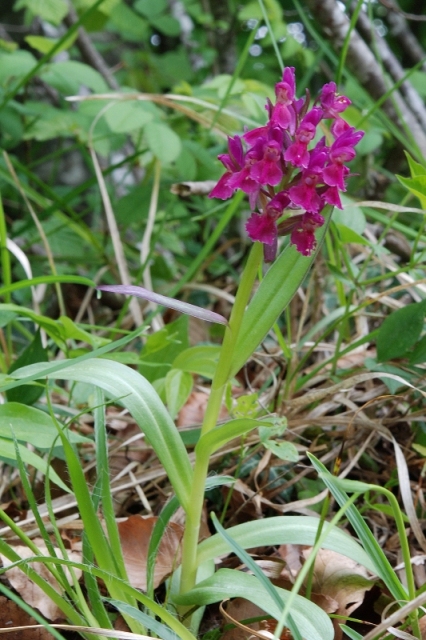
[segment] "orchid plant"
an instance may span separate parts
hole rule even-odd
[[[318,533],[318,519],[308,517],[288,516],[270,519],[265,531],[262,520],[237,526],[225,532],[216,524],[218,534],[199,544],[200,523],[206,486],[213,486],[215,479],[207,478],[211,455],[229,441],[262,426],[271,427],[269,419],[236,418],[220,425],[218,420],[226,388],[268,333],[291,300],[313,263],[325,234],[333,207],[341,207],[340,193],[346,190],[345,181],[350,171],[346,164],[355,157],[355,147],[364,135],[344,121],[342,114],[351,102],[339,93],[334,82],[326,84],[312,105],[309,92],[302,98],[296,98],[295,68],[287,67],[275,89],[276,103],[267,102],[268,122],[263,126],[229,138],[227,153],[218,156],[226,171],[210,194],[211,198],[230,199],[238,189],[248,196],[252,212],[246,224],[246,231],[253,244],[243,271],[229,320],[218,314],[152,292],[138,286],[102,285],[97,289],[137,296],[200,318],[226,326],[193,465],[174,423],[154,389],[142,375],[116,362],[95,358],[26,367],[15,373],[14,386],[47,376],[96,384],[110,396],[119,398],[141,427],[163,465],[186,516],[181,565],[178,572],[179,587],[174,589],[173,598],[183,613],[195,606],[238,595],[254,600],[271,615],[279,620],[286,602],[287,622],[296,638],[301,636],[315,640],[332,640],[333,628],[326,614],[312,603],[275,587],[257,588],[254,577],[222,569],[214,574],[213,559],[226,551],[227,544],[237,545],[240,550],[260,544],[278,544],[289,542],[320,545],[324,539]],[[334,548],[361,562],[380,575],[360,546],[343,532],[327,528],[327,536]],[[98,522],[88,533],[100,569],[110,572],[115,560],[105,563],[102,553],[109,557],[106,543],[98,554],[99,540],[105,535]],[[163,615],[153,600],[151,609],[182,637],[189,638],[188,630],[170,621],[170,614],[165,610]],[[133,593],[133,597],[149,607],[149,597]],[[79,501],[80,512],[87,511],[89,497]],[[291,236],[281,252],[279,237]],[[257,286],[263,262],[270,264]],[[114,542],[113,520],[108,536]],[[84,487],[81,475],[74,480]],[[113,556],[120,552],[115,544]],[[246,553],[243,562],[251,562]]]
[[[99,286],[100,290],[135,295],[211,321],[227,325],[197,448],[189,496],[184,506],[186,513],[181,576],[181,592],[186,593],[196,585],[198,539],[205,487],[211,453],[226,442],[260,425],[254,420],[234,420],[218,427],[218,418],[227,384],[244,364],[273,325],[301,283],[312,263],[322,238],[333,207],[342,208],[340,193],[346,190],[345,181],[350,171],[346,164],[355,157],[355,146],[363,136],[363,132],[355,130],[340,116],[350,104],[348,97],[338,94],[335,82],[326,83],[312,107],[309,92],[303,98],[296,98],[295,68],[287,67],[275,87],[276,103],[267,102],[268,122],[263,126],[229,138],[228,153],[218,155],[226,170],[210,194],[211,198],[230,199],[238,189],[248,195],[252,213],[246,224],[247,235],[254,243],[243,273],[229,321],[191,305],[175,301],[142,288],[111,285]],[[266,263],[274,262],[251,301],[251,295],[263,258]],[[289,234],[291,243],[277,260],[278,237]],[[316,239],[315,232],[318,228],[321,232]]]

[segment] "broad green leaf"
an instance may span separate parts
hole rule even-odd
[[[12,311],[2,310],[1,305],[0,307],[0,328],[2,328],[6,326],[13,320],[18,316],[17,312]]]
[[[379,330],[377,341],[377,354],[378,360],[382,362],[396,358],[404,355],[409,348],[419,339],[423,327],[426,308],[426,302],[410,304],[395,311],[385,318]]]
[[[7,148],[12,148],[21,141],[24,131],[24,126],[22,118],[17,108],[15,108],[15,103],[11,102],[10,104],[5,106],[0,112],[0,129],[2,137],[2,145]]]
[[[249,304],[245,313],[235,349],[230,372],[230,377],[234,376],[244,365],[267,334],[291,300],[304,280],[317,255],[328,227],[331,215],[332,208],[328,207],[324,215],[326,222],[317,232],[317,248],[310,257],[306,257],[297,252],[294,246],[288,246],[275,261],[266,274]]]
[[[27,129],[23,137],[26,141],[34,139],[40,141],[50,140],[59,137],[66,137],[73,136],[78,126],[78,116],[74,112],[62,110],[42,103],[37,104],[33,102],[30,109],[34,112],[32,124]]]
[[[40,330],[38,330],[30,344],[11,366],[9,369],[9,374],[21,367],[38,362],[44,362],[48,361],[47,349],[43,348],[41,341]],[[27,385],[17,389],[12,389],[6,392],[6,396],[9,402],[16,401],[20,401],[27,405],[33,404],[44,393],[44,386]]]
[[[220,352],[220,347],[213,345],[200,345],[202,346],[191,347],[181,352],[176,358],[172,364],[173,368],[178,369],[203,376],[207,378],[212,379],[216,370],[217,363]]]
[[[0,52],[0,85],[6,85],[13,79],[20,79],[28,73],[30,72],[37,62],[34,56],[30,52],[22,50],[17,50],[12,53]]]
[[[105,111],[104,117],[111,131],[118,133],[127,133],[142,128],[153,120],[153,115],[142,102],[134,101],[119,100]]]
[[[30,309],[13,304],[6,303],[0,305],[0,310],[4,311],[8,311],[16,313],[18,318],[27,318],[34,322],[38,326],[44,329],[53,340],[62,348],[64,347],[62,327],[53,319],[38,314]]]
[[[68,95],[78,93],[83,86],[95,92],[100,93],[108,91],[108,86],[100,73],[87,64],[72,60],[65,61],[53,63],[44,67],[40,75],[43,80],[61,92]]]
[[[426,209],[426,175],[418,175],[413,178],[406,178],[398,175],[396,176],[400,183],[410,191],[414,195],[419,199],[422,208]]]
[[[406,157],[409,165],[411,176],[413,178],[426,175],[426,167],[423,165],[415,161],[408,152],[405,152]],[[424,73],[421,74],[425,77]]]
[[[426,336],[425,334],[414,347],[413,353],[409,361],[411,365],[422,364],[426,362]]]
[[[19,441],[33,445],[36,449],[49,450],[56,440],[56,445],[60,447],[60,440],[58,440],[58,431],[52,418],[44,412],[38,409],[16,402],[9,402],[0,406],[0,437],[13,440],[15,438]],[[66,431],[68,440],[75,443],[82,442],[91,442],[91,440],[71,430]]]
[[[15,10],[28,9],[33,16],[43,20],[45,20],[55,25],[59,25],[68,12],[68,5],[66,0],[17,0],[14,7]]]
[[[71,339],[86,342],[95,348],[108,344],[111,340],[95,335],[94,333],[90,333],[82,329],[67,316],[60,316],[58,323],[59,323],[62,328],[62,335],[64,340]]]
[[[95,384],[104,390],[111,398],[115,399],[125,406],[143,431],[157,454],[169,477],[171,483],[183,507],[187,508],[191,488],[192,476],[192,470],[186,450],[177,430],[168,413],[151,384],[139,373],[119,363],[104,359],[92,359],[68,366],[64,360],[65,368],[54,373],[53,379],[69,380]],[[44,365],[32,365],[13,373],[15,377],[25,382],[25,377],[37,374],[43,377],[43,372],[49,370],[50,364]]]
[[[188,335],[188,318],[185,314],[176,320],[166,325],[160,330],[148,336],[140,356],[142,362],[139,370],[151,383],[158,379],[165,378],[166,374],[171,368],[171,364],[180,352],[188,348],[189,344]]]
[[[100,4],[97,10],[101,13],[107,16],[111,13],[116,6],[120,4],[120,0],[103,0]],[[82,13],[90,8],[93,4],[93,0],[73,0],[73,4],[78,11]]]
[[[338,230],[340,239],[342,243],[346,244],[347,243],[353,243],[360,244],[366,246],[370,246],[370,243],[361,235],[352,229],[343,224],[336,223],[336,226]]]
[[[269,449],[275,456],[284,461],[298,462],[299,458],[299,454],[294,444],[290,442],[286,441],[267,440],[264,444],[265,448]]]
[[[165,392],[167,405],[170,415],[174,419],[187,400],[192,390],[193,384],[193,379],[191,374],[187,372],[172,368],[167,374],[165,380]]]
[[[117,30],[118,30],[122,38],[127,41],[139,43],[145,41],[149,33],[149,23],[124,3],[124,2],[120,2],[114,7],[110,17],[110,24]]]
[[[134,4],[134,9],[149,19],[155,16],[158,16],[164,12],[165,12],[168,7],[167,0],[157,0],[153,3],[152,0],[137,0]]]
[[[165,124],[157,122],[153,122],[145,131],[145,137],[148,145],[153,154],[164,164],[168,164],[174,161],[179,155],[181,151],[181,141],[177,134],[169,127]]]
[[[247,418],[242,418],[240,419],[232,420],[222,425],[217,426],[200,438],[196,446],[196,451],[208,451],[212,453],[220,448],[234,438],[239,437],[267,423]]]
[[[43,54],[49,53],[56,45],[58,43],[58,39],[50,38],[42,36],[31,35],[25,37],[25,41],[34,49],[38,51]],[[74,43],[77,37],[77,31],[64,41],[60,47],[56,50],[55,55],[56,55],[62,51],[69,49]],[[56,63],[60,65],[64,63]]]
[[[365,215],[361,208],[357,206],[356,201],[343,194],[341,198],[343,206],[343,210],[335,209],[333,213],[333,222],[338,225],[342,225],[353,231],[359,235],[363,234],[366,224],[366,220]]]
[[[205,605],[236,597],[242,597],[256,604],[275,619],[279,620],[281,616],[281,610],[261,583],[256,577],[237,570],[225,569],[219,569],[214,575],[199,583],[190,592],[176,598],[177,602],[184,605]],[[325,612],[316,605],[298,594],[294,600],[291,615],[303,638],[307,640],[333,640],[334,632],[330,619]],[[284,604],[290,596],[290,592],[280,588],[275,587]]]
[[[314,545],[319,525],[319,518],[307,516],[275,516],[267,519],[267,528],[264,521],[251,521],[227,529],[227,533],[244,549],[248,549],[260,546],[274,546],[284,544],[293,544]],[[332,530],[324,541],[323,548],[330,549],[350,558],[367,568],[373,573],[378,572],[374,561],[353,537],[336,527]],[[229,548],[224,540],[216,534],[198,544],[197,566],[208,560],[229,553]]]
[[[60,478],[51,466],[46,463],[44,459],[39,456],[22,445],[18,444],[20,456],[23,462],[32,466],[38,470],[44,475],[48,475],[51,481],[68,493],[70,493],[69,489]],[[16,453],[15,444],[12,440],[0,437],[0,458],[8,460],[16,460]]]
[[[31,310],[21,306],[12,304],[0,304],[0,312],[7,313],[13,313],[18,317],[30,319],[38,326],[44,329],[60,348],[64,348],[66,340],[71,339],[79,340],[87,343],[91,345],[95,348],[108,344],[110,342],[108,339],[96,336],[87,332],[79,327],[69,318],[65,316],[61,316],[58,320],[54,320],[46,316],[40,315]],[[19,366],[24,366],[31,363],[43,360],[42,356],[31,361],[19,362]],[[17,368],[15,366],[11,371]]]
[[[155,16],[150,19],[150,22],[155,29],[167,36],[171,37],[175,37],[179,35],[181,31],[180,23],[173,16],[167,15],[161,15],[159,16]]]

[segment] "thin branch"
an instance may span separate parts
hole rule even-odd
[[[422,22],[426,21],[426,16],[422,15],[408,13],[399,8],[392,0],[378,0],[381,4],[389,9],[393,12],[397,13],[407,20],[419,21]]]
[[[358,17],[357,23],[357,27],[364,38],[371,45],[375,45],[382,61],[384,66],[395,81],[401,80],[404,76],[406,72],[388,45],[385,39],[378,34],[374,32],[374,28],[369,19],[366,13],[361,11]],[[422,126],[423,132],[426,131],[426,110],[422,99],[409,81],[405,80],[400,86],[400,90],[406,99],[406,104],[416,117],[418,121]]]
[[[151,239],[157,211],[161,171],[161,163],[156,159],[154,167],[154,177],[148,216],[147,223],[140,249],[140,258],[143,269],[143,279],[145,288],[152,291],[153,289],[149,261],[151,249]],[[155,316],[152,321],[153,329],[159,331],[164,325],[161,316]],[[155,309],[157,305],[151,305]]]
[[[89,147],[105,211],[108,226],[111,237],[120,277],[123,284],[130,285],[131,281],[117,224],[115,218],[112,206],[101,168],[95,151],[92,146]],[[143,321],[142,313],[139,305],[136,299],[132,298],[130,301],[129,306],[135,325],[140,326]]]
[[[388,92],[389,88],[380,66],[369,47],[356,30],[352,30],[347,55],[347,65],[372,97],[376,100],[380,99]],[[336,51],[341,50],[350,26],[349,18],[336,0],[306,0],[306,5],[321,28],[325,36],[332,44]],[[396,108],[390,99],[383,102],[382,108],[385,114],[400,128],[401,124],[397,111],[398,110],[422,153],[426,156],[426,134],[408,107],[398,91],[394,91],[392,95]]]
[[[86,31],[83,27],[79,27],[76,43],[82,55],[86,62],[100,73],[110,88],[114,90],[119,90],[120,86],[108,67],[102,57],[96,49]],[[78,17],[73,7],[70,6],[69,12],[64,21],[70,27],[78,21]]]
[[[406,18],[402,14],[396,2],[392,2],[389,0],[390,10],[386,15],[386,19],[390,27],[390,31],[393,37],[397,38],[406,55],[415,63],[418,63],[424,59],[426,55],[425,51],[420,44],[418,40],[412,32],[407,22]],[[426,64],[422,65],[423,70],[426,70]]]

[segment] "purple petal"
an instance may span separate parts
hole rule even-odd
[[[234,193],[235,189],[229,186],[228,182],[230,178],[233,174],[230,172],[226,172],[220,179],[209,195],[209,198],[216,198],[224,200],[229,199]]]
[[[265,214],[252,213],[252,214],[246,224],[246,230],[251,240],[255,241],[259,241],[265,244],[273,245],[276,240],[277,234],[277,227],[274,218]]]
[[[221,315],[194,305],[159,294],[153,292],[139,286],[123,285],[99,285],[96,290],[111,292],[126,295],[132,295],[149,301],[178,311],[206,321],[226,325],[228,325],[227,320]]]

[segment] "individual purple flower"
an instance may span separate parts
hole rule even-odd
[[[329,158],[330,162],[323,172],[324,183],[332,187],[336,187],[342,191],[346,190],[344,179],[350,170],[343,164],[353,159],[356,154],[354,147],[360,141],[364,134],[363,132],[357,131],[351,126],[335,140],[331,146],[329,152]]]
[[[340,198],[339,191],[337,187],[328,187],[324,187],[319,189],[320,196],[324,202],[340,209],[343,209],[342,203]]]
[[[314,233],[315,230],[324,224],[324,217],[318,213],[307,212],[302,217],[298,225],[293,230],[290,237],[291,243],[295,245],[297,250],[304,256],[309,256],[316,247],[316,241]]]
[[[309,157],[308,146],[315,136],[316,135],[317,127],[323,116],[323,111],[319,108],[315,107],[305,115],[295,133],[295,142],[288,147],[284,154],[284,159],[297,167],[306,168],[309,163]]]
[[[295,99],[295,71],[294,67],[286,67],[283,72],[282,81],[275,85],[276,104],[273,106],[270,118],[271,123],[284,129],[294,129],[295,119],[296,118],[295,109],[291,107]]]
[[[220,179],[210,194],[210,197],[215,197],[221,199],[226,199],[231,198],[235,189],[229,185],[229,179],[243,168],[244,160],[244,151],[242,145],[241,139],[237,134],[234,138],[228,137],[228,144],[229,154],[221,154],[217,157],[225,167],[227,171]]]
[[[271,127],[268,131],[267,137],[259,137],[253,149],[248,152],[246,156],[256,160],[251,166],[250,175],[258,184],[274,186],[278,185],[283,177],[282,160],[283,134],[282,130],[277,127]]]
[[[278,232],[277,227],[277,221],[281,216],[284,210],[289,206],[290,202],[288,195],[284,192],[279,192],[270,201],[265,208],[264,213],[253,213],[250,217],[246,224],[247,233],[251,240],[261,242],[269,247],[268,252],[268,256],[265,252],[265,261],[272,261],[276,253]]]
[[[318,192],[317,185],[323,183],[323,173],[325,164],[327,160],[327,151],[320,143],[314,150],[310,152],[310,160],[307,168],[302,171],[299,178],[299,183],[293,186],[289,190],[289,196],[294,204],[309,212],[318,212],[324,205]]]
[[[337,118],[339,114],[345,110],[352,102],[345,96],[337,95],[337,88],[335,82],[331,82],[324,85],[319,98],[320,105],[324,111],[324,118]]]
[[[340,136],[348,130],[351,129],[350,125],[343,119],[339,117],[337,117],[333,122],[330,127],[330,130],[334,138],[338,138]]]
[[[264,244],[271,245],[275,242],[277,235],[276,219],[271,215],[265,212],[261,214],[254,212],[250,217],[246,224],[247,233],[251,240],[261,242]]]

